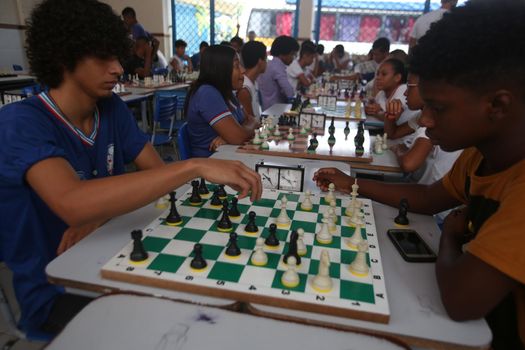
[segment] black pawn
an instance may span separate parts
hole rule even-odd
[[[293,256],[297,259],[296,260],[297,265],[300,265],[301,261],[301,258],[298,253],[297,243],[298,237],[298,233],[294,230],[293,230],[290,236],[290,241],[288,249],[288,252],[284,255],[283,260],[286,265],[288,260],[289,256]]]
[[[330,134],[333,134],[335,132],[334,117],[332,117],[330,126],[329,126],[328,130]]]
[[[248,218],[248,222],[245,227],[245,231],[250,233],[254,233],[258,232],[258,229],[255,222],[256,217],[256,213],[254,211],[250,211],[248,215],[249,219]]]
[[[233,233],[230,233],[229,245],[228,246],[225,253],[228,256],[239,256],[241,253],[240,249],[237,244],[237,235],[235,232],[231,232]]]
[[[235,196],[233,199],[232,197],[232,204],[230,209],[229,212],[230,217],[239,217],[240,215],[240,213],[238,207],[238,200]]]
[[[142,240],[142,231],[140,230],[135,230],[131,232],[131,236],[133,240],[133,249],[130,255],[130,260],[136,262],[140,262],[145,260],[148,258],[148,254],[145,250]]]
[[[176,201],[175,196],[176,192],[172,191],[169,195],[170,197],[169,202],[170,200],[170,211],[167,217],[166,218],[166,224],[171,225],[179,225],[182,221],[182,220],[177,210],[176,205]]]
[[[216,189],[213,194],[211,199],[211,203],[209,203],[213,206],[221,206],[222,204],[222,203],[219,197],[218,193],[218,189]]]
[[[191,182],[192,188],[193,186],[191,195],[189,199],[190,204],[194,205],[198,205],[202,203],[202,199],[199,193],[199,181],[197,180],[195,180]]]
[[[396,224],[401,225],[407,225],[409,224],[409,220],[407,216],[408,208],[409,208],[407,199],[403,198],[400,202],[398,215],[394,220]]]
[[[344,130],[345,138],[349,135],[350,131],[349,123],[347,120]]]
[[[316,148],[318,147],[319,143],[317,139],[317,133],[313,133],[313,138],[311,139],[312,141],[313,146]]]
[[[199,194],[204,195],[210,194],[208,189],[204,178],[201,178],[200,184],[199,187]]]
[[[233,227],[233,226],[228,214],[228,201],[225,199],[223,202],[222,212],[222,216],[220,220],[217,225],[219,229],[219,230],[229,232]]]
[[[194,252],[194,257],[190,263],[191,268],[200,270],[205,268],[207,267],[207,263],[203,257],[202,254],[202,245],[198,243],[194,245],[193,254]]]
[[[269,231],[270,233],[268,237],[266,238],[265,243],[268,246],[274,247],[279,246],[280,243],[276,235],[276,231],[277,227],[276,224],[270,224]]]
[[[218,190],[218,195],[220,199],[224,199],[227,198],[227,194],[224,188],[224,185],[219,185]]]
[[[314,140],[312,139],[310,139],[309,142],[310,143],[307,149],[307,153],[315,153],[316,147],[314,145]]]

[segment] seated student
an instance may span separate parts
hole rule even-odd
[[[296,91],[305,88],[309,87],[312,83],[311,77],[307,77],[306,67],[310,65],[313,62],[316,55],[315,45],[310,41],[305,41],[301,46],[300,57],[292,62],[286,69],[288,80],[290,84]]]
[[[258,41],[249,41],[242,47],[242,62],[243,60],[245,70],[243,87],[237,93],[237,97],[244,110],[245,114],[254,116],[258,120],[260,120],[261,114],[261,108],[259,98],[259,90],[257,80],[259,75],[265,72],[267,64],[267,59],[266,46],[262,43]]]
[[[204,177],[212,182],[230,184],[242,190],[243,197],[252,189],[252,200],[260,196],[261,186],[258,174],[238,162],[209,159],[196,159],[165,165],[139,128],[126,105],[112,90],[123,70],[119,62],[129,53],[130,42],[124,24],[108,5],[94,0],[43,0],[32,12],[27,31],[27,56],[33,73],[41,83],[49,87],[49,91],[3,107],[0,111],[0,202],[0,255],[13,274],[14,289],[21,309],[20,328],[25,332],[41,330],[57,333],[90,299],[66,293],[63,287],[49,284],[44,270],[48,263],[109,219],[142,207],[196,177]],[[133,162],[140,171],[125,174],[124,165]]]
[[[402,102],[403,112],[396,122],[399,125],[409,120],[416,112],[412,111],[407,107],[405,95],[406,87],[406,70],[404,64],[400,61],[396,59],[387,59],[379,67],[375,80],[375,84],[379,92],[377,94],[374,99],[368,102],[365,107],[365,111],[367,115],[375,117],[383,121],[385,117],[386,106],[389,101],[395,100],[399,100]]]
[[[340,44],[339,44],[334,47],[334,48],[330,54],[330,57],[329,55],[331,65],[335,71],[339,72],[339,71],[348,69],[351,58],[350,59],[350,54],[344,50],[344,46]]]
[[[525,2],[510,0],[476,0],[451,10],[432,26],[413,49],[409,67],[411,72],[419,76],[419,90],[425,106],[419,123],[427,128],[426,133],[432,141],[446,151],[465,149],[449,172],[440,180],[430,185],[412,184],[390,184],[362,179],[359,183],[361,195],[392,206],[398,206],[400,198],[406,198],[413,212],[432,214],[464,204],[465,208],[451,212],[444,221],[436,269],[437,282],[445,310],[452,319],[460,321],[485,317],[493,333],[492,349],[523,349],[525,342],[525,251],[523,203],[525,199],[525,94],[524,48],[515,44],[522,42],[525,29]],[[319,169],[314,177],[320,187],[326,189],[328,183],[333,182],[339,191],[350,192],[353,179],[334,169]],[[472,38],[482,38],[483,44]]]
[[[220,144],[241,144],[254,136],[254,129],[259,126],[258,120],[251,115],[245,115],[233,93],[243,87],[244,77],[238,56],[233,48],[223,45],[212,45],[205,50],[201,59],[201,67],[198,78],[191,87],[186,99],[185,107],[192,153],[193,157],[209,157]]]
[[[230,39],[230,43],[233,48],[234,48],[236,52],[240,54],[243,44],[244,46],[244,41],[239,36],[235,36]]]
[[[175,41],[175,54],[172,58],[170,62],[170,66],[175,72],[179,72],[183,71],[187,67],[188,72],[193,71],[192,61],[189,57],[185,52],[187,44],[184,40],[179,39]]]
[[[152,75],[152,60],[151,51],[152,49],[145,37],[140,37],[135,40],[133,47],[133,55],[125,61],[124,66],[124,75],[133,75],[137,74],[141,79]]]
[[[287,103],[290,98],[294,97],[295,93],[294,89],[290,84],[287,77],[286,68],[293,60],[299,48],[297,41],[291,37],[282,35],[278,37],[273,41],[270,52],[273,58],[268,64],[266,71],[258,77],[258,82],[261,94],[261,106],[263,111],[277,103]]]
[[[147,31],[145,29],[138,21],[136,17],[136,11],[131,7],[127,7],[122,10],[122,18],[127,27],[130,32],[132,39],[136,41],[140,38],[146,38],[147,43],[151,46],[151,50],[148,50],[152,57],[152,65],[155,67],[160,67],[164,68],[167,66],[167,62],[162,52],[158,50],[160,45],[159,39],[157,39]]]
[[[315,46],[316,48],[316,54],[312,63],[312,64],[306,67],[306,73],[307,77],[310,76],[314,79],[319,76],[323,74],[324,71],[326,71],[326,66],[324,54],[324,45],[320,44],[319,44]],[[304,42],[311,42],[313,45],[313,41],[308,40]]]
[[[199,46],[199,52],[191,56],[191,60],[193,69],[197,71],[200,69],[200,60],[203,52],[209,45],[206,41],[202,41]]]

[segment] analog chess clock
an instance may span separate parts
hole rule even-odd
[[[255,165],[256,172],[260,174],[262,183],[264,188],[269,189],[302,192],[304,185],[304,167],[300,165],[296,166],[290,166],[273,164],[261,162]]]
[[[320,129],[324,130],[325,126],[326,119],[326,115],[324,114],[312,113],[301,113],[299,116],[299,126],[310,126],[311,128]]]

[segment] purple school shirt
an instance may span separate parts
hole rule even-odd
[[[259,90],[261,94],[261,106],[263,111],[277,103],[287,103],[289,98],[293,97],[295,92],[293,87],[290,84],[287,77],[286,68],[287,66],[278,57],[274,57],[268,64],[265,73],[259,76],[257,80],[259,86]]]

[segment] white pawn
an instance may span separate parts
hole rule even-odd
[[[358,195],[358,191],[359,187],[357,183],[357,178],[355,178],[354,183],[351,187],[352,187],[352,191],[351,193],[352,197],[357,197]]]
[[[263,249],[264,244],[264,240],[262,237],[258,237],[260,238],[257,238],[254,252],[251,257],[251,261],[254,265],[259,266],[263,266],[267,264],[268,260],[267,254],[265,253]]]
[[[304,237],[304,229],[300,228],[298,228],[297,231],[298,236],[297,245],[297,253],[301,256],[305,256],[307,253],[307,249],[303,239]]]
[[[291,141],[295,140],[295,137],[293,133],[293,129],[291,128],[289,128],[289,132],[287,136],[287,139]]]
[[[377,154],[383,154],[383,140],[380,135],[376,135],[376,138],[374,144],[374,153]]]
[[[313,204],[311,200],[311,192],[306,190],[305,195],[303,202],[301,204],[301,209],[307,211],[311,211],[313,208]]]
[[[352,216],[350,220],[350,224],[355,226],[356,225],[360,224],[362,225],[363,223],[361,219],[362,218],[361,214],[361,210],[362,202],[356,200],[353,209]]]
[[[167,209],[169,205],[169,195],[167,195],[160,197],[155,203],[155,207],[159,209]]]
[[[330,208],[334,211],[332,212],[331,213],[331,217],[333,221],[334,224],[337,224],[337,218],[336,211],[337,213],[336,206],[336,202],[335,200],[330,202]]]
[[[357,247],[358,251],[353,261],[349,266],[349,270],[356,276],[363,277],[367,276],[369,272],[369,268],[366,259],[366,253],[368,249],[368,243],[365,241],[361,241]]]
[[[255,133],[255,135],[252,142],[255,145],[260,145],[262,143],[261,139],[259,135],[259,131],[256,130]]]
[[[329,204],[331,201],[335,201],[336,199],[334,193],[335,189],[335,185],[332,183],[330,183],[328,187],[328,193],[325,198],[325,202]]]
[[[277,218],[276,222],[278,227],[286,227],[290,224],[291,220],[288,216],[286,208],[287,206],[287,201],[288,201],[287,197],[283,195],[282,199],[281,200],[281,210],[279,215]]]
[[[302,135],[306,135],[308,133],[306,128],[304,124],[300,130],[300,134]]]
[[[388,137],[387,133],[384,133],[383,136],[383,141],[382,146],[383,150],[386,150],[388,148],[387,141]]]
[[[278,137],[282,136],[281,135],[281,134],[278,127],[275,127],[275,129],[273,133],[273,136]]]
[[[318,273],[312,280],[312,286],[316,291],[323,292],[329,292],[332,288],[333,284],[332,280],[329,275],[330,261],[328,250],[322,249],[319,264]]]
[[[337,227],[334,221],[334,219],[335,213],[333,208],[331,207],[327,209],[328,228],[330,233],[334,233],[337,231]]]
[[[300,281],[298,273],[296,271],[296,264],[297,262],[295,257],[294,256],[290,256],[287,260],[287,264],[288,268],[287,269],[283,274],[281,278],[281,281],[283,285],[289,288],[294,288],[294,287],[298,286]]]
[[[269,137],[265,136],[262,143],[260,147],[264,150],[268,150],[269,148],[268,138]]]
[[[362,225],[361,224],[357,224],[355,227],[355,230],[353,234],[347,241],[347,245],[354,249],[358,248],[359,244],[364,241],[362,237],[361,229]]]
[[[324,213],[323,216],[321,229],[316,234],[316,239],[319,243],[324,244],[330,244],[332,241],[332,236],[329,231],[328,223],[330,219],[328,217],[327,213]]]

